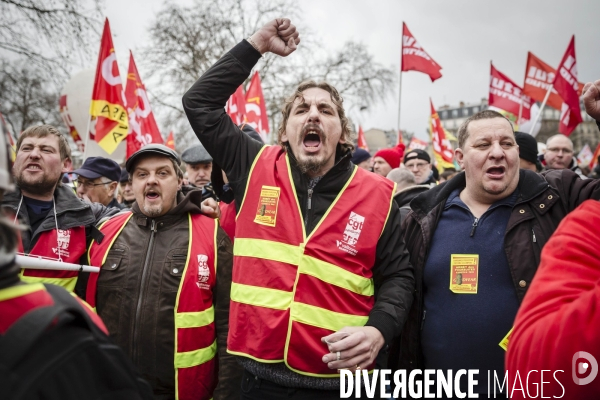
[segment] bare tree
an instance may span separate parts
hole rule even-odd
[[[376,63],[363,45],[351,42],[330,56],[313,41],[309,29],[304,27],[298,7],[285,0],[196,0],[193,6],[187,7],[171,4],[159,12],[150,30],[151,42],[144,52],[144,65],[151,75],[147,85],[151,94],[155,110],[163,125],[177,132],[176,139],[178,149],[183,149],[196,140],[187,121],[181,105],[181,96],[203,73],[240,40],[249,36],[270,20],[283,16],[290,17],[302,35],[302,43],[292,57],[283,58],[270,54],[263,56],[256,67],[260,74],[272,133],[280,119],[280,108],[284,100],[298,83],[309,78],[328,81],[337,87],[350,105],[369,106],[383,99],[392,89],[395,77],[393,71],[385,68]]]
[[[20,58],[25,58],[31,63],[41,67],[41,71],[49,78],[58,81],[67,77],[69,73],[69,67],[75,64],[83,64],[97,49],[89,47],[90,39],[98,37],[101,24],[100,0],[0,0],[0,48]]]
[[[56,86],[46,80],[44,72],[39,66],[30,64],[24,61],[10,63],[3,60],[0,64],[0,111],[4,116],[6,121],[17,134],[33,124],[50,124],[56,126],[62,126],[58,105],[59,91]]]

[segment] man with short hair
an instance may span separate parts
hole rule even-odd
[[[573,143],[568,137],[562,134],[558,134],[548,138],[544,155],[544,159],[546,163],[546,170],[558,169],[562,169],[566,168],[570,169],[579,175],[583,179],[587,179],[577,164],[577,160],[574,156]]]
[[[452,179],[419,195],[410,203],[411,209],[403,226],[411,261],[415,268],[416,283],[415,300],[403,332],[400,352],[390,356],[394,369],[473,370],[494,371],[500,378],[504,376],[504,350],[500,344],[511,329],[516,313],[536,272],[541,250],[565,215],[587,199],[600,199],[600,181],[582,180],[569,169],[550,171],[543,176],[525,169],[519,169],[519,153],[511,123],[497,111],[485,110],[470,117],[462,124],[458,132],[459,146],[455,151],[456,159],[464,171]],[[484,398],[488,390],[486,380],[480,379],[474,391]],[[466,381],[461,381],[461,390],[466,391]]]
[[[404,166],[414,174],[416,183],[419,185],[424,185],[435,186],[436,184],[432,168],[431,159],[428,153],[421,149],[413,149],[404,154]]]
[[[104,157],[88,157],[81,167],[73,171],[73,173],[79,175],[76,181],[78,197],[91,202],[99,203],[107,207],[114,207],[122,210],[123,206],[116,200],[116,193],[119,181],[121,177],[121,169],[115,161]]]
[[[520,168],[524,169],[528,169],[535,172],[541,172],[542,168],[541,164],[537,156],[538,151],[537,142],[533,136],[527,133],[521,132],[515,132],[515,139],[519,149]]]
[[[198,144],[187,149],[182,154],[182,160],[185,164],[187,174],[187,178],[190,184],[201,189],[210,182],[211,177],[212,165],[213,160],[202,144]]]
[[[242,387],[244,399],[288,398],[309,399],[339,398],[339,368],[371,368],[379,351],[397,335],[412,299],[413,274],[401,238],[398,208],[393,202],[394,184],[354,166],[351,162],[350,128],[341,97],[335,88],[327,83],[303,82],[284,103],[282,122],[278,130],[278,146],[265,146],[249,138],[227,117],[224,108],[228,98],[247,77],[263,53],[270,52],[282,56],[291,54],[299,43],[298,32],[288,19],[278,19],[270,22],[236,46],[207,71],[184,96],[183,104],[192,128],[233,185],[237,209],[235,252],[228,348],[245,368]]]
[[[52,258],[78,264],[86,249],[86,240],[99,233],[94,225],[102,218],[115,214],[118,210],[104,207],[100,204],[83,202],[71,190],[60,182],[63,174],[71,169],[71,153],[66,138],[55,128],[49,125],[29,127],[19,137],[16,147],[16,158],[13,169],[16,185],[15,191],[7,193],[2,201],[2,208],[13,214],[23,227],[18,251],[28,254]],[[78,275],[78,271],[60,271],[27,269],[22,272],[23,280],[30,282],[46,282],[60,285],[70,290],[74,290]]]
[[[102,242],[94,241],[89,250],[90,265],[102,267],[100,274],[91,274],[87,284],[86,299],[96,310],[107,326],[117,344],[123,348],[152,387],[156,399],[190,398],[203,399],[222,399],[233,398],[237,392],[236,384],[242,373],[234,359],[225,353],[231,280],[232,256],[231,242],[215,220],[203,215],[201,205],[202,189],[182,186],[183,174],[180,168],[180,159],[176,152],[163,145],[151,144],[140,149],[127,160],[126,166],[136,200],[130,211],[121,212],[104,223],[100,229],[104,235]],[[217,384],[217,365],[219,365],[219,388],[215,391]]]
[[[129,174],[125,168],[121,168],[121,174],[119,182],[119,191],[121,198],[121,205],[125,208],[131,208],[135,200],[135,196],[133,192],[131,182],[129,178]]]
[[[387,148],[381,149],[374,154],[373,159],[373,172],[385,178],[391,170],[400,166],[402,159],[404,153],[405,145],[401,143],[395,147],[391,148]]]

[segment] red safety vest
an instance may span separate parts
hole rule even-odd
[[[216,247],[217,221],[199,214],[188,214],[189,222],[189,240],[188,255],[177,295],[174,311],[174,323],[175,347],[174,366],[176,374],[176,399],[182,400],[193,399],[197,400],[210,399],[217,383],[217,367],[215,358],[217,347],[214,320],[213,292],[216,282]],[[106,221],[99,229],[105,235],[101,245],[93,241],[88,253],[90,265],[102,267],[111,247],[133,214],[126,211]],[[96,293],[99,274],[91,273],[88,282],[86,299],[92,307],[96,307]]]
[[[311,234],[307,238],[300,208],[308,206],[298,204],[287,155],[280,146],[265,146],[257,156],[250,172],[246,192],[237,219],[228,343],[228,352],[266,363],[283,362],[292,370],[301,374],[322,377],[336,377],[340,374],[328,368],[321,358],[330,351],[320,339],[346,326],[364,326],[374,303],[374,288],[372,270],[376,256],[376,246],[385,226],[392,204],[395,185],[391,182],[356,167],[344,187]],[[374,207],[373,199],[378,199]]]
[[[47,291],[44,285],[39,282],[34,284],[20,285],[13,286],[0,290],[0,334],[5,334],[8,329],[23,316],[29,312],[41,307],[54,305],[54,301],[52,297]],[[107,333],[106,328],[98,316],[90,310],[88,305],[76,297],[78,301],[82,304],[92,319],[100,329]]]
[[[85,227],[81,226],[63,230],[61,229],[54,229],[47,231],[41,233],[39,238],[29,254],[56,259],[60,256],[64,262],[79,264],[81,256],[85,255],[86,247],[86,240]],[[61,286],[70,291],[74,291],[78,275],[78,271],[65,271],[33,269],[23,269],[21,273],[22,280],[29,283],[51,283]],[[23,253],[23,243],[19,241],[18,251]]]
[[[229,237],[234,244],[235,233],[236,219],[236,209],[235,200],[230,203],[219,202],[219,206],[221,210],[221,216],[219,219],[221,227]]]

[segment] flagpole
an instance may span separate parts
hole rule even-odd
[[[546,94],[540,107],[540,109],[530,129],[530,134],[533,135],[533,133],[535,126],[540,118],[543,112],[543,110],[545,106],[553,87],[553,84],[551,84],[548,89]]]
[[[398,111],[397,131],[400,132],[401,110],[401,100],[402,78],[402,69],[403,47],[403,43],[404,45],[403,37],[404,33],[402,31],[401,38],[401,47],[400,62],[399,83],[399,90]],[[403,27],[404,25],[404,20],[403,22]]]
[[[523,101],[524,100],[522,96],[521,99],[520,104],[518,117],[517,122],[517,124],[520,124],[521,119],[522,115]]]

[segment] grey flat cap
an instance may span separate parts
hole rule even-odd
[[[176,161],[177,165],[181,165],[181,161],[178,154],[173,150],[161,144],[150,144],[143,147],[132,155],[126,162],[126,169],[128,173],[132,173],[135,164],[140,157],[144,155],[157,155],[164,156]]]
[[[188,164],[195,164],[212,162],[213,160],[209,153],[207,151],[202,144],[200,144],[191,147],[185,150],[182,154],[182,161]]]

